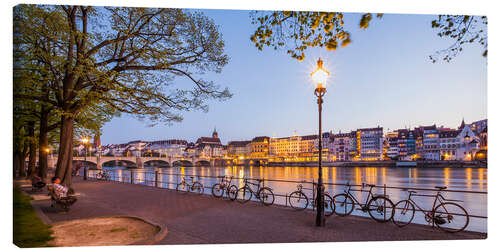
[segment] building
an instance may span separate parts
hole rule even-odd
[[[460,131],[456,138],[457,140],[457,148],[456,152],[457,156],[456,159],[458,160],[469,161],[474,159],[476,154],[480,149],[480,141],[479,136],[475,135],[470,126],[471,125],[465,125]]]
[[[383,127],[378,127],[376,128],[368,128],[358,129],[356,132],[356,137],[357,141],[356,144],[358,154],[356,158],[357,160],[366,161],[374,161],[383,159]]]
[[[399,159],[399,154],[398,137],[399,133],[396,131],[392,131],[394,132],[388,132],[385,137],[386,145],[386,157],[390,159],[395,160]]]
[[[270,138],[270,156],[273,160],[278,161],[283,161],[298,160],[300,145],[301,136],[291,136],[293,137],[274,138]]]
[[[397,141],[398,147],[398,154],[397,159],[400,160],[408,160],[407,157],[408,157],[407,148],[407,142],[409,135],[409,130],[407,129],[400,129],[396,132],[398,132],[398,137]]]
[[[202,137],[198,138],[194,146],[196,150],[196,156],[203,158],[221,158],[223,157],[225,152],[224,147],[221,142],[218,136],[216,129],[214,129],[212,136],[213,137]]]
[[[252,141],[229,141],[227,147],[227,156],[230,157],[246,157],[250,156],[251,152],[251,147],[250,142]]]
[[[420,158],[424,155],[423,133],[423,127],[416,127],[418,128],[414,128],[413,133],[414,133],[415,143],[415,152],[414,159],[416,160]]]
[[[340,133],[338,134],[332,135],[333,139],[333,143],[330,144],[330,151],[333,156],[333,160],[336,161],[348,161],[350,158],[351,135],[351,133]]]
[[[482,119],[484,120],[475,121],[477,122],[472,122],[470,125],[471,130],[477,135],[479,135],[487,126],[487,119]],[[464,119],[462,122],[464,123]]]
[[[188,143],[186,140],[170,139],[168,140],[164,140],[154,141],[149,143],[147,148],[152,151],[154,152],[161,157],[183,157]]]
[[[298,145],[299,143],[299,153],[297,159],[299,161],[315,161],[315,156],[317,161],[318,147],[318,136],[316,135],[307,135],[305,136],[299,136]]]
[[[269,157],[269,152],[270,138],[266,136],[260,136],[252,139],[250,143],[250,157],[254,159],[262,158],[266,158]]]
[[[435,125],[431,125],[433,126],[426,126],[422,127],[423,131],[423,153],[422,157],[426,160],[440,160],[440,151],[439,138],[439,134],[438,130]]]
[[[487,125],[481,132],[479,135],[480,139],[480,150],[476,153],[475,158],[475,159],[480,160],[486,160],[487,158],[487,148],[488,148],[487,144],[488,140],[487,131]]]
[[[456,130],[448,129],[441,129],[439,132],[440,155],[440,160],[455,160],[457,159],[457,155],[458,141],[457,137],[460,131]]]

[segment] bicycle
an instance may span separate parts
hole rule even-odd
[[[332,201],[333,202],[332,206],[336,215],[342,216],[346,216],[350,215],[353,211],[355,206],[357,205],[361,207],[360,210],[365,213],[368,212],[371,218],[378,222],[385,222],[390,221],[394,214],[394,204],[387,196],[381,195],[374,195],[372,191],[375,185],[362,183],[361,190],[357,190],[351,189],[351,185],[347,182],[347,190],[344,190],[344,193],[333,196]],[[368,195],[364,204],[362,204],[352,195],[351,191],[368,192]],[[365,186],[370,187],[369,191],[365,191],[363,190]]]
[[[110,180],[110,174],[106,171],[101,170],[101,171],[98,172],[95,176],[97,180]]]
[[[395,206],[396,211],[392,221],[399,227],[403,227],[411,223],[414,217],[415,211],[415,207],[424,214],[426,222],[434,227],[435,225],[442,230],[449,232],[459,232],[465,229],[469,222],[469,216],[466,210],[458,204],[450,201],[460,202],[460,200],[445,199],[440,192],[444,190],[448,187],[436,186],[437,191],[435,195],[416,194],[416,191],[405,189],[408,193],[408,199],[397,202]],[[431,197],[435,197],[431,211],[426,211],[419,206],[412,198],[412,196]],[[456,223],[456,225],[451,223]]]
[[[190,177],[191,181],[191,183],[188,183],[185,178],[186,177],[182,177],[182,181],[176,185],[176,191],[187,192],[194,192],[199,194],[203,194],[204,193],[204,189],[203,185],[199,182],[198,181],[194,181],[194,177]]]
[[[219,198],[223,197],[225,191],[227,197],[229,197],[231,193],[237,193],[238,189],[235,185],[231,185],[232,180],[232,176],[229,177],[225,176],[218,176],[218,178],[222,178],[220,182],[213,185],[212,188],[212,195],[217,198]]]
[[[257,179],[258,183],[253,183],[248,181],[248,179],[244,179],[245,184],[242,188],[238,189],[238,192],[234,193],[230,193],[230,200],[237,200],[241,203],[245,203],[249,201],[252,197],[252,195],[261,201],[264,205],[268,206],[273,204],[275,197],[273,193],[271,188],[265,186],[261,183],[265,180],[261,179]],[[251,188],[249,184],[254,185],[252,186],[257,186],[257,190],[255,191]]]
[[[309,204],[309,199],[305,193],[301,190],[306,189],[300,182],[297,186],[297,190],[291,193],[288,197],[288,201],[291,207],[297,210],[303,210],[307,208]],[[332,198],[328,192],[324,192],[324,206],[325,216],[330,216],[335,212],[332,208]],[[313,189],[312,187],[313,195],[311,205],[315,210],[317,201],[317,196],[316,192],[317,188],[317,183],[313,182]]]

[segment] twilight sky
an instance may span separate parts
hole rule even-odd
[[[373,18],[367,30],[358,29],[360,14],[345,14],[346,30],[350,31],[352,44],[333,52],[320,48],[307,50],[304,62],[293,60],[285,51],[275,51],[269,48],[259,52],[249,40],[255,28],[250,22],[249,11],[217,10],[201,10],[215,20],[226,43],[226,52],[231,59],[221,74],[205,74],[203,78],[213,80],[223,86],[228,86],[234,96],[226,102],[209,101],[209,112],[194,111],[184,114],[184,120],[171,126],[161,125],[149,127],[147,123],[126,115],[114,119],[103,127],[102,144],[123,143],[133,140],[185,139],[191,142],[202,136],[210,136],[215,126],[223,143],[233,140],[247,140],[263,135],[281,137],[297,134],[302,135],[317,133],[317,104],[313,92],[314,86],[309,76],[319,56],[323,59],[327,68],[332,74],[328,83],[323,108],[323,127],[324,131],[345,132],[359,128],[382,126],[384,131],[433,124],[456,128],[464,116],[466,123],[487,118],[487,60],[481,56],[483,49],[476,45],[468,45],[462,53],[449,63],[443,62],[431,63],[428,56],[451,45],[452,41],[438,37],[430,24],[434,17],[430,15],[406,15],[385,14],[382,19]],[[175,81],[189,83],[181,78]]]

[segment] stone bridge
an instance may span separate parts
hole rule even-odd
[[[73,161],[80,162],[84,162],[91,163],[95,164],[98,169],[102,169],[102,166],[107,163],[114,162],[121,162],[130,164],[134,164],[138,168],[143,168],[145,164],[153,163],[154,162],[161,163],[170,167],[174,166],[174,164],[189,164],[193,166],[200,164],[208,164],[212,167],[216,166],[215,165],[216,159],[198,157],[139,157],[133,156],[129,157],[121,156],[89,156],[85,157],[73,157]]]

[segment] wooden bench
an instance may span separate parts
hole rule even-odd
[[[32,192],[39,192],[43,191],[43,189],[46,185],[41,186],[37,185],[39,183],[32,183]]]
[[[51,196],[51,200],[52,202],[51,207],[53,207],[61,209],[66,212],[70,210],[69,209],[75,202],[75,200],[72,200],[64,198],[58,198],[53,189],[52,185],[48,186],[47,187],[49,191],[49,195]]]

